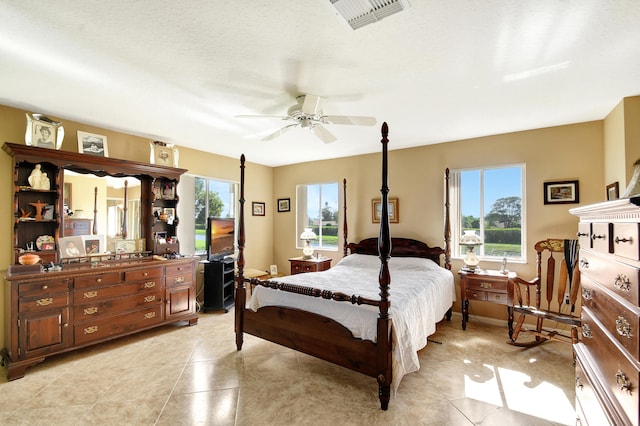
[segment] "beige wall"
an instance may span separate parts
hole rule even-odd
[[[604,167],[605,185],[618,182],[621,195],[630,181],[634,168],[634,162],[640,158],[640,96],[623,98],[604,120]]]
[[[575,236],[578,220],[567,211],[576,204],[543,205],[543,181],[579,179],[581,205],[603,201],[605,192],[602,171],[603,143],[603,122],[592,122],[486,137],[442,144],[389,151],[389,178],[390,196],[399,197],[399,224],[391,224],[392,236],[410,237],[426,241],[431,245],[443,245],[444,210],[443,179],[445,168],[453,169],[524,163],[526,167],[526,199],[527,247],[544,238],[571,238]],[[275,170],[273,200],[289,197],[295,203],[295,185],[301,183],[347,180],[349,242],[378,235],[378,225],[371,223],[371,200],[380,196],[380,154],[373,154],[280,167]],[[277,213],[274,225],[274,260],[280,270],[289,271],[288,258],[301,255],[295,247],[295,204],[290,213]],[[501,318],[506,318],[505,307],[483,303],[472,303],[471,314]],[[511,265],[507,266],[528,278],[535,274],[535,253],[529,250],[527,264]],[[337,261],[342,256],[342,248],[337,252],[321,252]],[[484,268],[499,268],[498,264],[484,261],[479,265]],[[453,263],[454,272],[463,265],[457,258]],[[459,285],[455,310],[460,310]],[[389,149],[393,148],[393,139],[391,135]],[[394,133],[390,122],[390,135]]]

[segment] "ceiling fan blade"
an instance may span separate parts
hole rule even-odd
[[[314,95],[308,94],[304,96],[304,101],[302,107],[302,113],[313,116],[317,115],[320,110],[321,106],[321,97]]]
[[[294,124],[288,125],[267,136],[263,138],[262,137],[262,141],[269,141],[274,139],[280,136],[293,128],[293,127],[298,126],[298,122]]]
[[[359,116],[340,116],[328,115],[322,117],[323,122],[324,121],[332,124],[351,125],[372,126],[376,124],[377,121],[375,117]]]
[[[233,117],[236,118],[267,118],[276,119],[289,120],[292,118],[288,116],[263,115],[237,115]]]
[[[312,128],[312,130],[317,137],[325,143],[331,143],[336,141],[337,139],[332,133],[327,130],[322,126],[318,124]]]

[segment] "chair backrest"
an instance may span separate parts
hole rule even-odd
[[[536,290],[536,307],[553,312],[570,314],[574,312],[579,290],[580,280],[578,266],[578,247],[577,240],[547,239],[536,243],[535,248],[537,255],[537,274],[538,282]],[[541,305],[541,294],[544,290],[545,305]]]

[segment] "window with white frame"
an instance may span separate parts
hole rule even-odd
[[[195,254],[202,254],[206,253],[206,238],[207,218],[211,217],[232,218],[236,217],[238,184],[234,182],[224,181],[201,177],[194,177],[193,185],[194,187],[194,232]]]
[[[298,238],[305,228],[311,228],[318,238],[310,243],[316,249],[334,251],[338,251],[339,241],[339,186],[337,182],[328,182],[330,183],[310,184],[301,184],[296,186],[296,213],[297,217],[296,224],[296,248],[302,248],[303,242]]]
[[[481,237],[482,244],[474,250],[483,259],[499,259],[524,260],[526,256],[524,205],[525,196],[524,187],[525,164],[458,170],[453,170],[450,175],[451,193],[452,235],[453,251],[455,256],[464,256],[467,251],[459,246],[460,237],[464,231],[473,231]]]

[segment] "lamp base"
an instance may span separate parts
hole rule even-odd
[[[461,270],[465,272],[475,272],[480,270],[482,269],[477,266],[472,266],[466,265],[461,268]]]

